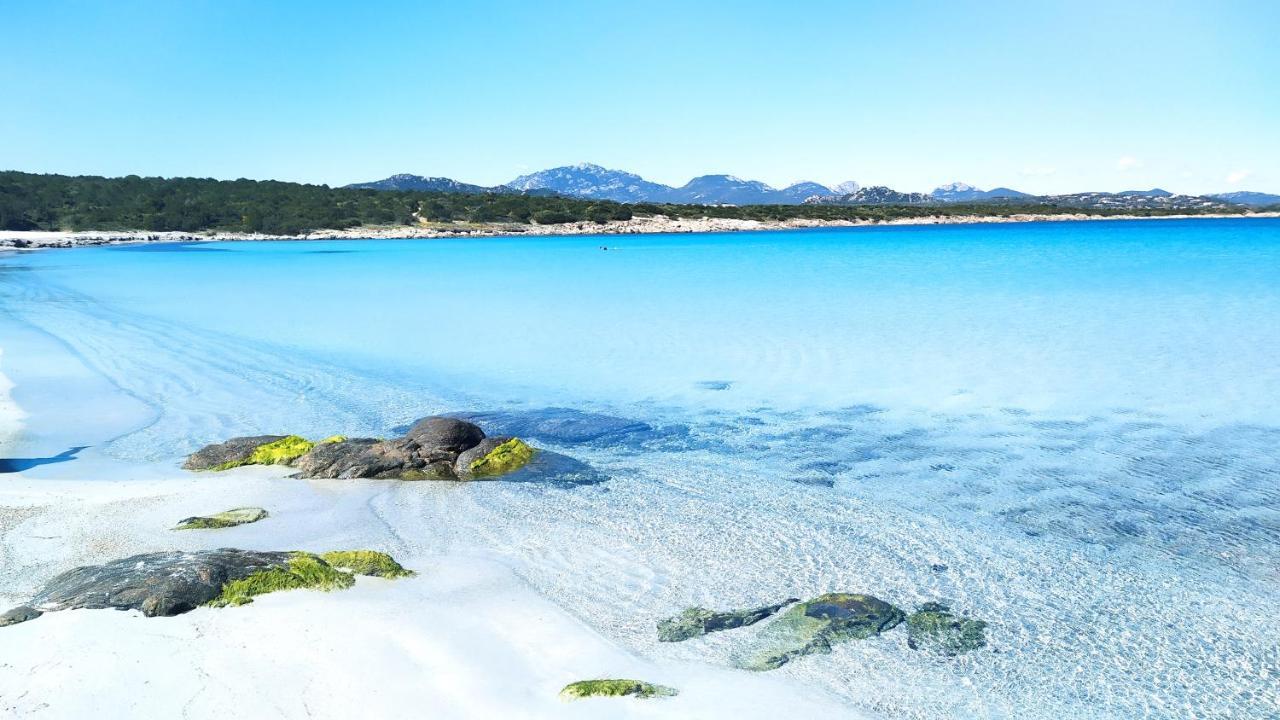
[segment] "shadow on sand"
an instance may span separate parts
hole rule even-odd
[[[54,456],[42,458],[0,458],[0,474],[18,472],[49,464],[54,464],[73,460],[79,451],[84,450],[88,446],[80,446],[71,448]]]

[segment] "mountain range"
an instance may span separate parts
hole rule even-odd
[[[490,187],[463,183],[448,178],[398,174],[383,180],[347,185],[359,189],[482,193],[558,194],[573,197],[631,203],[643,202],[710,205],[828,204],[845,205],[915,204],[1030,201],[1084,208],[1153,209],[1207,208],[1237,205],[1260,207],[1280,204],[1280,195],[1251,192],[1239,192],[1202,196],[1179,195],[1160,189],[1113,193],[1091,192],[1064,195],[1038,196],[1003,187],[986,190],[958,182],[940,186],[929,193],[903,193],[884,186],[862,187],[853,180],[831,187],[814,182],[799,182],[780,189],[758,181],[727,175],[702,175],[679,187],[653,182],[635,174],[591,164],[580,164],[549,169],[519,176],[506,184]]]

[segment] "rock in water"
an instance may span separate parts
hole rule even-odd
[[[272,435],[261,435],[263,436],[237,437],[221,443],[209,445],[190,455],[183,465],[184,469],[195,471],[220,470],[244,465],[258,447],[285,439],[286,436]]]
[[[528,464],[534,455],[534,450],[520,439],[511,437],[485,438],[476,446],[460,454],[455,462],[454,471],[457,476],[463,479],[493,477],[518,470]]]
[[[627,696],[645,699],[659,697],[668,697],[677,695],[678,691],[673,688],[630,679],[601,679],[574,682],[564,687],[560,694],[563,699],[569,700],[593,697],[616,697]]]
[[[369,438],[356,438],[316,446],[294,463],[301,477],[312,478],[453,479],[451,453],[427,452],[413,439],[378,440]]]
[[[338,566],[326,561],[326,557],[304,552],[246,551],[226,548],[217,550],[192,552],[177,551],[142,554],[100,565],[75,568],[51,579],[30,603],[31,608],[17,608],[3,616],[19,623],[24,614],[72,609],[138,609],[147,617],[178,615],[204,605],[236,605],[251,602],[254,596],[274,591],[307,588],[326,590],[346,588],[354,583],[353,573],[398,577],[408,573],[388,556],[370,551],[348,551],[328,554]]]
[[[700,607],[688,608],[678,615],[661,621],[657,624],[658,637],[660,642],[677,642],[714,632],[748,626],[756,623],[774,614],[788,605],[798,602],[798,598],[790,598],[778,604],[745,610],[720,612]]]
[[[203,529],[218,529],[236,526],[256,522],[267,517],[268,513],[263,508],[250,507],[248,508],[238,508],[206,516],[189,517],[179,522],[174,530]]]
[[[914,650],[926,649],[947,656],[954,656],[986,646],[985,634],[986,621],[953,615],[948,606],[938,603],[926,603],[906,619],[908,634],[908,647]]]
[[[415,441],[428,452],[435,451],[452,454],[451,460],[464,451],[476,446],[485,438],[484,432],[476,425],[461,419],[438,416],[432,416],[418,420],[410,428],[404,437]]]
[[[41,611],[28,606],[19,606],[8,611],[0,615],[0,627],[3,627],[28,621],[37,618],[43,614]]]
[[[770,670],[780,667],[796,657],[818,653],[829,653],[833,645],[849,640],[869,638],[894,627],[903,621],[905,615],[900,609],[873,596],[858,594],[830,593],[793,606],[766,627],[761,633],[753,653],[742,666],[752,670]]]

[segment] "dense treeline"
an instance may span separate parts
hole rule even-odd
[[[858,206],[821,205],[707,206],[640,203],[634,205],[533,194],[474,194],[364,190],[273,181],[161,178],[42,175],[8,171],[0,173],[0,230],[136,230],[193,232],[206,230],[292,234],[321,229],[340,229],[368,225],[411,225],[419,222],[530,223],[605,222],[630,219],[633,214],[771,220],[806,219],[829,220],[878,220],[936,215],[993,215],[1078,213],[1078,208],[1033,204],[984,203],[980,204]],[[1189,211],[1092,210],[1090,214],[1169,214]]]

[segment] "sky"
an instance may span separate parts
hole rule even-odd
[[[1177,192],[1280,191],[1280,4],[1272,0],[1127,2],[1123,0],[936,2],[833,1],[645,2],[504,0],[243,2],[239,0],[130,1],[0,0],[0,169],[77,174],[277,179],[338,185],[407,172],[491,185],[534,170],[588,161],[678,186],[698,174],[727,173],[780,186],[804,179],[831,184],[847,180],[917,192],[952,181],[1038,193],[1164,188]]]

